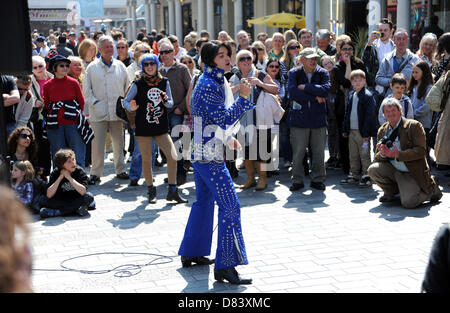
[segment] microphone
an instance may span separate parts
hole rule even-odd
[[[242,78],[242,74],[240,70],[236,67],[233,67],[231,70],[231,72],[237,76],[240,81]]]

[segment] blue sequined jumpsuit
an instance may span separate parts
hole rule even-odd
[[[215,201],[218,206],[218,240],[215,261],[215,269],[223,269],[243,265],[248,263],[242,232],[240,214],[240,205],[232,179],[223,159],[223,154],[211,152],[215,149],[208,149],[208,145],[217,139],[211,129],[217,126],[224,130],[229,126],[233,124],[247,111],[254,108],[254,104],[240,96],[229,109],[225,105],[224,71],[218,68],[205,66],[205,70],[194,90],[191,102],[192,115],[194,119],[194,159],[193,163],[196,191],[196,200],[193,204],[182,242],[178,254],[187,257],[210,256],[213,230],[214,210]],[[222,147],[226,139],[218,142]]]

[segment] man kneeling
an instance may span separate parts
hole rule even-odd
[[[46,195],[41,195],[40,202],[41,207],[40,214],[41,218],[58,216],[75,215],[84,216],[88,214],[87,209],[94,209],[94,199],[93,195],[87,192],[88,180],[88,176],[80,166],[77,166],[74,151],[67,149],[61,149],[55,154],[54,161],[54,169],[50,176]]]
[[[384,195],[380,198],[380,202],[390,202],[394,200],[394,196],[399,192],[402,206],[406,208],[415,208],[425,201],[437,202],[443,196],[435,180],[431,175],[426,159],[426,137],[424,129],[420,122],[402,117],[402,107],[398,100],[394,98],[386,98],[381,105],[381,109],[387,121],[378,129],[378,137],[377,152],[375,158],[376,162],[371,165],[368,170],[369,175],[384,192]]]

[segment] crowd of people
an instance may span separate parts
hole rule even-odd
[[[120,30],[100,31],[88,35],[83,33],[50,31],[49,37],[38,33],[33,34],[32,75],[19,77],[1,76],[9,155],[14,163],[11,169],[12,185],[22,202],[44,217],[73,214],[86,215],[88,209],[96,209],[93,197],[87,190],[88,186],[101,183],[106,151],[112,151],[116,179],[129,180],[130,186],[137,186],[142,175],[148,190],[148,200],[154,204],[157,198],[152,169],[167,163],[167,200],[186,203],[179,189],[187,180],[187,174],[195,160],[197,143],[192,142],[194,127],[191,108],[192,96],[205,67],[200,54],[207,42],[226,43],[231,52],[230,60],[231,70],[224,73],[227,93],[235,100],[239,97],[240,83],[243,78],[252,86],[248,99],[257,106],[242,115],[228,135],[237,138],[242,148],[243,163],[237,168],[236,155],[225,143],[223,156],[230,174],[234,179],[244,167],[248,178],[240,188],[262,190],[267,188],[271,176],[279,174],[280,169],[292,167],[290,191],[294,192],[303,188],[305,176],[309,175],[312,189],[325,190],[326,170],[342,170],[344,176],[340,183],[371,187],[374,180],[385,192],[380,201],[391,201],[398,192],[405,207],[414,207],[427,200],[436,201],[443,195],[431,174],[430,167],[446,170],[450,167],[450,153],[448,149],[450,74],[450,32],[438,36],[430,31],[421,38],[419,51],[409,51],[409,36],[406,30],[397,28],[387,19],[382,19],[358,57],[355,41],[347,35],[336,36],[324,28],[314,34],[306,28],[299,31],[276,32],[270,37],[265,33],[258,34],[253,42],[248,33],[243,30],[237,33],[235,41],[223,30],[214,41],[207,31],[189,33],[182,41],[174,35],[142,29],[134,42],[128,41]],[[328,145],[329,159],[325,162],[325,150]],[[202,146],[201,154],[209,150]],[[130,166],[127,172],[127,152]],[[129,146],[125,147],[127,133]],[[69,201],[72,205],[61,204]]]

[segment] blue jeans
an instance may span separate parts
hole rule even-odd
[[[10,124],[6,124],[6,131],[7,139],[11,133],[17,128],[17,125],[14,123],[8,123]]]
[[[180,125],[182,124],[184,119],[184,115],[179,115],[174,113],[170,113],[168,117],[169,119],[169,124],[171,133],[170,133],[172,140],[174,144],[181,137],[172,135],[172,131],[175,126]],[[184,163],[183,159],[177,161],[177,176],[180,176],[185,177],[187,173],[184,167]],[[177,152],[180,156],[181,152],[182,154],[181,149],[177,149]],[[175,147],[177,147],[176,144]]]
[[[48,140],[50,144],[50,149],[53,161],[55,155],[57,151],[61,149],[68,148],[72,149],[75,153],[76,161],[79,166],[83,168],[85,167],[85,163],[86,145],[79,133],[77,129],[77,125],[66,125],[60,126],[54,129],[47,129],[47,134]]]
[[[134,132],[132,135],[134,139],[134,145],[132,157],[130,167],[129,175],[131,180],[137,179],[138,180],[140,179],[142,172],[142,158],[137,140],[134,134]],[[152,142],[152,171],[154,168],[155,160],[156,160],[158,153],[158,146],[154,140]]]

